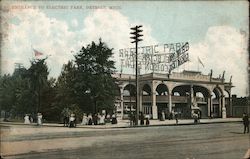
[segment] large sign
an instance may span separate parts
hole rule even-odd
[[[189,48],[189,44],[190,43],[187,42],[183,43],[175,43],[159,45],[155,45],[140,47],[138,47],[138,67],[147,71],[149,70],[155,72],[170,72],[174,69],[178,67],[189,60],[189,56],[188,52]],[[127,48],[125,49],[120,49],[119,51],[119,55],[121,62],[121,67],[130,68],[135,68],[135,48]]]

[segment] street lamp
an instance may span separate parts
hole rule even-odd
[[[136,26],[130,29],[134,32],[129,33],[133,35],[133,36],[129,38],[133,39],[134,40],[130,43],[135,43],[136,49],[135,48],[136,58],[136,69],[135,67],[136,71],[136,123],[134,124],[138,125],[139,111],[139,88],[138,73],[138,42],[143,40],[139,38],[144,35],[140,34],[143,30],[141,30],[139,29],[143,26],[141,25],[137,26]]]

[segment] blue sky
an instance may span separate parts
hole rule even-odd
[[[48,60],[48,64],[50,69],[50,76],[57,77],[60,73],[62,65],[73,58],[73,53],[77,52],[83,45],[87,45],[92,41],[96,41],[101,37],[108,46],[114,48],[114,56],[117,68],[119,70],[119,61],[118,50],[122,48],[128,48],[133,47],[129,38],[130,27],[137,25],[143,25],[143,37],[144,41],[140,44],[141,46],[181,42],[189,42],[190,46],[190,61],[174,71],[181,71],[184,69],[197,70],[197,56],[201,59],[205,66],[200,68],[203,74],[208,74],[212,68],[215,77],[219,76],[225,69],[227,82],[232,74],[235,87],[232,92],[243,96],[247,93],[247,40],[249,35],[248,30],[248,1],[207,1],[203,2],[199,1],[190,1],[186,2],[180,1],[139,1],[135,2],[127,1],[90,1],[64,1],[49,1],[41,2],[29,1],[25,2],[19,1],[2,1],[2,7],[5,12],[2,14],[3,20],[1,25],[5,38],[3,42],[2,52],[2,73],[12,73],[14,69],[14,63],[17,62],[23,63],[25,67],[29,67],[29,62],[33,55],[32,47],[47,55],[51,55]],[[47,6],[54,7],[62,6],[67,8],[61,9],[48,9]],[[71,9],[71,6],[81,6],[83,9]],[[93,9],[93,7],[106,7],[106,9]],[[33,9],[16,9],[29,6]],[[115,6],[117,9],[109,9],[110,6]],[[132,72],[128,68],[127,72]],[[39,6],[45,7],[39,9]]]

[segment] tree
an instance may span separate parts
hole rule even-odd
[[[3,75],[5,76],[1,76],[0,81],[0,109],[5,111],[5,119],[6,117],[6,112],[10,112],[14,106],[15,104],[15,84],[12,79],[12,76],[8,75]]]
[[[60,116],[61,115],[63,110],[68,109],[73,105],[76,106],[77,102],[77,100],[74,86],[75,78],[75,71],[76,69],[74,65],[73,61],[69,61],[68,63],[63,65],[62,71],[57,80],[55,84],[55,90],[56,94],[55,99],[53,103],[53,107],[56,111],[56,115]]]
[[[111,59],[113,54],[112,49],[108,48],[104,42],[100,39],[98,44],[92,41],[91,45],[87,45],[87,47],[83,47],[75,57],[76,71],[75,75],[76,75],[74,86],[79,103],[79,104],[84,111],[89,111],[96,112],[102,109],[113,110],[114,106],[115,93],[116,87],[114,78],[112,78],[112,74],[113,74],[115,70],[114,63]],[[90,102],[85,103],[89,100]]]
[[[46,62],[46,60],[47,58],[43,59],[39,59],[31,61],[31,66],[28,70],[29,78],[31,86],[31,88],[33,91],[34,96],[31,99],[35,105],[36,107],[35,113],[36,112],[41,112],[44,107],[45,105],[46,107],[46,99],[42,98],[45,93],[49,87],[48,77],[49,71],[48,73],[48,68]],[[43,99],[42,101],[40,100]]]

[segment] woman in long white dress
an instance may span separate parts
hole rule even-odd
[[[24,118],[24,124],[30,124],[29,116],[26,114]]]
[[[81,125],[87,125],[88,123],[88,119],[85,113],[84,112]]]
[[[38,113],[37,118],[37,125],[42,125],[42,114],[40,113]]]
[[[105,123],[105,116],[102,114],[101,113],[100,120],[100,125],[104,125]]]

